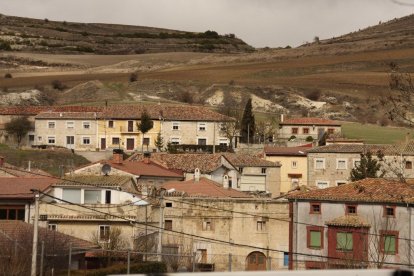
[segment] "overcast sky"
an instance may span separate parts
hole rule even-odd
[[[234,33],[248,43],[256,47],[297,46],[318,36],[322,39],[337,36],[391,19],[414,13],[414,0],[0,0],[0,13],[8,15],[21,16],[64,21],[115,23],[167,28],[171,29],[202,32],[208,30],[214,30],[221,34]]]

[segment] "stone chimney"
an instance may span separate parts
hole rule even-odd
[[[143,162],[146,164],[150,164],[151,153],[149,152],[144,152],[144,157]]]
[[[200,169],[198,168],[196,168],[194,172],[194,180],[195,182],[199,182],[200,180]]]
[[[122,164],[123,162],[123,150],[121,149],[114,149],[113,152],[113,158],[112,156],[113,163],[118,164]]]
[[[5,158],[4,156],[0,156],[0,167],[3,167],[4,166]]]

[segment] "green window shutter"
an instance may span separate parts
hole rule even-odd
[[[321,247],[321,236],[322,236],[320,231],[310,231],[310,247],[319,248]]]
[[[395,254],[396,250],[396,239],[395,235],[385,235],[384,238],[384,252],[390,254]]]
[[[336,248],[339,250],[349,251],[353,250],[353,240],[352,233],[350,233],[338,232],[336,236],[337,244]]]

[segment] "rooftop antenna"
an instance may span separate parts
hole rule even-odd
[[[108,176],[108,175],[111,171],[111,166],[108,164],[104,164],[101,169],[102,173],[106,176]]]

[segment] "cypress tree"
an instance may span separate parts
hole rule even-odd
[[[372,154],[369,150],[366,154],[361,153],[360,163],[352,169],[350,176],[351,181],[356,181],[361,180],[367,178],[375,178],[383,176],[378,174],[379,171],[380,173],[381,165],[377,160],[373,158]],[[379,157],[380,159],[381,161],[381,157]]]
[[[146,110],[144,110],[141,115],[141,119],[140,123],[137,124],[138,130],[143,134],[142,141],[142,152],[143,150],[143,145],[145,134],[146,133],[151,129],[153,128],[153,124],[154,124]],[[148,144],[147,147],[148,149]]]
[[[240,140],[242,143],[246,143],[249,141],[251,144],[253,141],[253,139],[255,131],[255,118],[252,109],[252,100],[251,98],[247,101],[243,114],[241,124],[241,131],[240,135],[241,135]],[[249,135],[249,139],[248,138]]]

